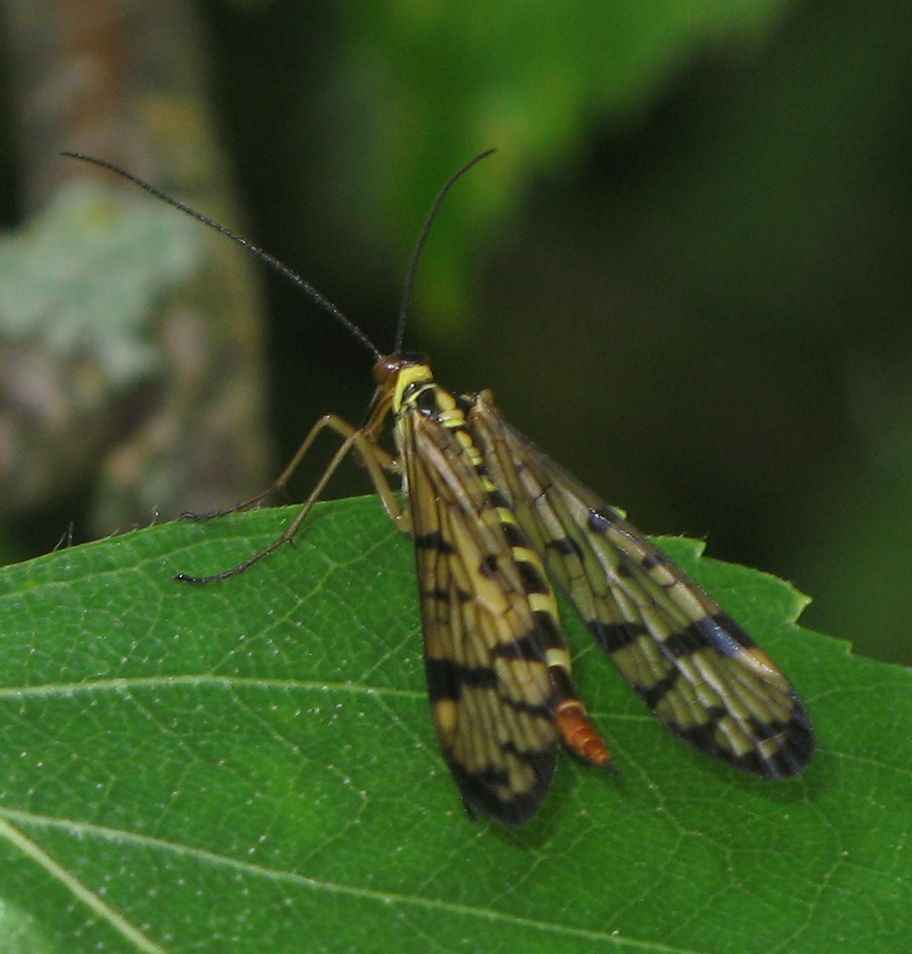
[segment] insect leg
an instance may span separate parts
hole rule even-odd
[[[327,428],[347,438],[358,431],[338,415],[328,414],[320,418],[313,426],[299,447],[291,460],[276,480],[266,489],[230,507],[208,512],[185,511],[181,515],[182,519],[203,521],[247,510],[264,500],[284,489],[321,432]],[[381,468],[394,472],[398,470],[398,465],[394,458],[381,448],[373,445],[373,454]]]
[[[211,575],[199,577],[181,573],[174,575],[177,581],[200,585],[217,582],[244,572],[251,566],[286,543],[292,540],[342,461],[353,448],[357,449],[387,513],[400,529],[408,530],[408,521],[384,473],[384,469],[399,470],[394,458],[367,438],[364,432],[335,415],[326,415],[315,424],[290,463],[275,482],[268,490],[249,499],[236,507],[210,514],[202,515],[202,519],[234,512],[248,508],[270,494],[284,487],[319,433],[327,427],[343,436],[344,440],[335,453],[298,513],[281,535],[265,547],[231,568]]]

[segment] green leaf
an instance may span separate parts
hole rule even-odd
[[[0,950],[411,951],[637,951],[900,950],[910,935],[910,673],[852,656],[844,645],[793,625],[804,599],[789,586],[761,573],[696,557],[699,544],[673,538],[661,542],[742,621],[790,675],[810,707],[819,734],[820,752],[803,778],[777,784],[746,777],[683,746],[644,710],[568,609],[564,614],[578,657],[578,682],[615,751],[615,776],[563,760],[551,794],[538,819],[514,832],[466,816],[438,751],[423,685],[420,627],[410,543],[391,529],[374,497],[319,506],[296,541],[240,576],[206,588],[174,584],[174,572],[209,573],[230,566],[278,535],[294,510],[267,510],[206,523],[174,523],[68,549],[0,574],[0,732]]]

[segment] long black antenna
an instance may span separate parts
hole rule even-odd
[[[494,153],[497,149],[491,148],[476,156],[452,174],[439,191],[431,206],[420,233],[411,258],[405,282],[398,318],[393,353],[400,353],[405,331],[405,326],[412,299],[415,277],[419,261],[433,222],[444,199],[451,188],[460,178],[479,162]]]
[[[375,360],[379,360],[382,356],[379,350],[360,328],[356,325],[335,305],[302,277],[273,256],[238,234],[162,191],[144,180],[111,162],[76,152],[64,151],[63,156],[83,161],[107,170],[133,183],[152,195],[225,236],[246,249],[304,291],[311,299],[345,327],[363,345],[371,352]],[[464,169],[453,178],[458,178]]]

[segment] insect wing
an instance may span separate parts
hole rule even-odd
[[[432,418],[407,409],[401,413],[397,429],[415,545],[424,630],[426,669],[434,721],[446,759],[468,805],[505,824],[520,824],[536,812],[547,791],[554,770],[558,737],[553,710],[554,690],[545,656],[545,637],[532,610],[500,518],[479,475],[454,432]]]
[[[599,643],[644,701],[669,728],[707,754],[751,772],[774,779],[800,773],[814,754],[813,732],[807,711],[778,667],[709,596],[616,510],[606,505],[503,420],[486,392],[461,398],[470,430],[483,454],[489,475],[511,504],[518,521],[540,553],[550,573],[568,593]]]

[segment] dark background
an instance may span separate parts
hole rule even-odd
[[[440,381],[458,391],[493,387],[506,418],[646,530],[707,537],[710,555],[767,569],[814,596],[805,624],[855,642],[858,651],[886,659],[910,661],[908,537],[912,531],[912,327],[910,323],[910,79],[912,75],[912,8],[903,3],[485,4],[307,3],[289,2],[170,4],[193,29],[160,32],[196,65],[201,113],[217,144],[217,173],[229,194],[227,219],[307,278],[384,348],[389,347],[410,250],[432,196],[449,173],[484,147],[499,149],[454,190],[440,214],[420,270],[406,345],[432,353]],[[268,470],[289,457],[313,420],[327,410],[360,421],[371,393],[370,355],[286,282],[261,272],[266,291],[267,432],[274,451]],[[50,549],[73,523],[76,543],[100,531],[81,514],[95,492],[87,475],[6,515],[6,551],[11,561]],[[12,56],[4,67],[1,212],[9,229],[24,226],[41,203],[24,201],[36,173],[16,126],[28,102]],[[348,467],[333,484],[334,495],[368,491],[364,473]],[[83,146],[68,139],[32,145],[32,154]],[[136,170],[170,187],[173,179],[142,167]],[[135,155],[127,148],[110,157],[126,163]],[[105,146],[87,136],[86,152]]]

